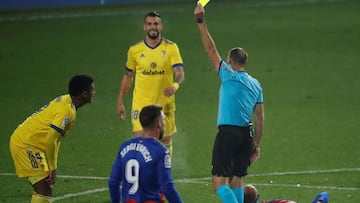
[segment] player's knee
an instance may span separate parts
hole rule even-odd
[[[212,188],[215,193],[216,193],[217,190],[220,185],[218,182],[214,182],[213,180],[212,184]]]
[[[35,192],[33,192],[32,196],[31,203],[49,203],[53,202],[51,201],[51,197],[49,196],[47,196],[41,195]]]
[[[46,197],[47,196],[52,196],[52,188],[51,186],[46,180],[48,176],[47,175],[45,176],[40,176],[28,177],[29,181],[33,187],[35,193]]]
[[[213,175],[212,178],[212,188],[214,192],[216,192],[220,186],[221,186],[226,184],[226,179],[222,177],[216,176]]]

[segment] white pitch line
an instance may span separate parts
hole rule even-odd
[[[63,175],[59,175],[56,177],[67,179],[80,179],[95,180],[107,180],[109,179],[108,177],[104,177],[88,176],[77,176]]]
[[[293,187],[302,188],[315,189],[319,189],[330,190],[328,189],[336,190],[355,191],[360,190],[360,188],[346,187],[325,186],[316,186],[304,185],[284,184],[278,184],[260,183],[255,183],[253,184],[258,186],[277,187]],[[108,191],[108,188],[100,188],[98,189],[90,190],[82,192],[76,193],[68,194],[61,196],[51,198],[53,202],[60,200],[86,195],[107,191]],[[175,182],[182,183],[193,183],[191,184],[198,183],[205,184],[204,180],[203,182],[192,181],[193,179],[192,180],[186,181],[177,181]],[[208,183],[210,182],[205,182]]]
[[[272,176],[276,176],[295,175],[313,174],[328,173],[349,172],[360,172],[360,168],[343,168],[341,169],[334,169],[318,170],[302,171],[284,172],[278,172],[259,174],[252,174],[245,176],[248,177],[253,177]],[[180,182],[195,181],[210,180],[210,176],[208,177],[188,179],[182,179],[174,180]]]
[[[360,188],[349,187],[345,187],[327,186],[316,186],[306,185],[302,185],[296,184],[298,185],[292,184],[281,184],[263,183],[254,183],[254,185],[268,186],[271,187],[294,187],[301,188],[318,189],[324,189],[328,190],[330,189],[334,190],[338,190],[355,191],[360,190]]]
[[[280,172],[267,173],[261,174],[256,174],[248,175],[248,177],[271,176],[299,175],[304,174],[313,174],[328,173],[351,172],[359,172],[360,168],[343,168],[341,169],[314,170],[306,171]],[[327,189],[351,191],[356,191],[360,190],[360,188],[348,187],[324,186],[299,185],[297,184],[283,184],[261,183],[254,183],[252,184],[257,185],[271,187],[297,187],[313,189]],[[92,194],[101,192],[108,191],[108,188],[99,188],[97,189],[89,190],[81,192],[63,195],[64,196],[53,197],[52,200],[53,202],[74,197]],[[201,178],[177,179],[173,181],[178,183],[201,184],[210,184],[210,177],[205,177]],[[94,180],[108,180],[108,177],[84,176],[57,175],[58,178],[71,179]],[[15,176],[15,173],[0,173],[0,176]]]
[[[294,175],[313,174],[328,173],[349,172],[360,172],[360,168],[342,168],[338,169],[334,169],[316,170],[303,171],[283,172],[263,173],[264,174],[252,174],[246,176],[248,177],[271,176],[275,176]],[[71,179],[95,180],[108,180],[108,177],[87,176],[79,176],[61,175],[57,175],[58,178]],[[197,178],[177,179],[176,178],[175,182],[188,182],[195,181],[193,182],[199,181],[199,182],[203,180],[210,180],[210,175],[209,177]],[[0,173],[0,176],[14,176],[17,174],[13,173]]]
[[[284,184],[274,184],[258,183],[254,183],[254,185],[257,185],[271,187],[292,187],[314,189],[321,189],[330,190],[328,189],[336,190],[340,190],[353,191],[360,190],[360,188],[344,187],[324,186],[316,186],[304,185]],[[90,190],[82,192],[69,194],[52,198],[52,200],[53,202],[64,199],[86,195],[96,193],[107,191],[108,191],[108,188],[100,188],[98,189]],[[183,183],[205,183],[203,182],[192,182],[190,181],[186,182],[182,181],[178,181],[176,182]]]
[[[344,168],[340,169],[336,169],[318,170],[303,171],[285,172],[275,172],[271,173],[259,174],[250,175],[247,177],[256,176],[275,176],[290,175],[294,175],[311,174],[328,173],[348,172],[359,172],[360,170],[360,168]]]
[[[68,194],[61,196],[51,198],[53,203],[54,202],[60,200],[69,198],[74,197],[95,193],[106,191],[109,189],[107,188],[100,188],[98,189],[90,190],[82,192],[76,193]]]

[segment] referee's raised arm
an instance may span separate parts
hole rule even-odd
[[[222,60],[220,55],[217,49],[214,41],[208,30],[205,20],[205,11],[201,4],[199,4],[195,7],[194,14],[195,18],[198,25],[199,31],[200,29],[200,34],[202,41],[204,47],[206,52],[207,53],[210,60],[216,71],[218,71],[221,60]]]

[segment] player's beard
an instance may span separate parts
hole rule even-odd
[[[160,35],[158,30],[149,30],[147,33],[148,37],[153,40],[157,39],[159,36]]]
[[[159,138],[159,140],[162,140],[164,134],[164,130],[162,129],[160,129]]]

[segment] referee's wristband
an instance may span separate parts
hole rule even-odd
[[[171,86],[175,88],[177,91],[179,87],[179,83],[175,82],[171,85]]]
[[[198,18],[196,19],[197,23],[203,23],[204,19],[200,17],[201,18]]]

